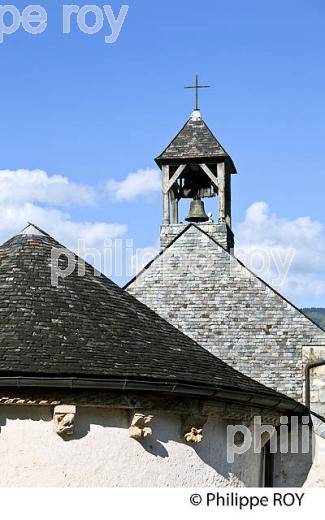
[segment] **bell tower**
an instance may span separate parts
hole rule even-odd
[[[195,223],[229,251],[234,247],[234,239],[231,224],[231,176],[237,173],[233,161],[212,133],[202,118],[198,105],[198,88],[201,88],[196,80],[196,107],[189,119],[181,130],[168,146],[155,160],[162,172],[163,219],[161,229],[161,248],[166,247],[182,230],[190,222]],[[179,204],[182,199],[192,199],[189,214],[184,223],[179,222]],[[215,213],[208,215],[205,212],[203,199],[213,197],[218,200]]]

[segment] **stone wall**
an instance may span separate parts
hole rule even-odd
[[[219,243],[228,251],[232,250],[234,247],[234,237],[233,233],[228,226],[224,223],[204,223],[197,226]],[[160,245],[162,249],[166,248],[179,234],[185,231],[189,224],[172,224],[170,225],[162,225],[160,235]]]
[[[310,369],[310,406],[311,410],[324,417],[325,417],[325,365]],[[303,359],[304,367],[309,363],[313,363],[318,362],[325,359],[325,347],[315,347],[311,348],[307,348],[303,349]]]
[[[303,359],[302,350],[325,346],[325,333],[294,307],[264,283],[195,226],[190,226],[179,238],[136,279],[127,287],[128,291],[182,331],[235,368],[268,386],[300,400],[303,396]]]

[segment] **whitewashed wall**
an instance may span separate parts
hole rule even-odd
[[[128,437],[129,417],[128,411],[88,408],[77,408],[75,432],[70,440],[64,440],[53,432],[51,407],[27,406],[0,406],[0,486],[94,486],[98,487],[147,486],[181,487],[190,486],[260,486],[260,456],[249,453],[237,457],[233,465],[229,465],[226,460],[226,423],[211,418],[205,426],[205,438],[203,442],[194,446],[185,444],[180,437],[180,417],[170,414],[158,414],[152,421],[153,436],[139,442]]]
[[[45,406],[11,406],[1,405],[0,410],[0,486],[55,487],[172,487],[240,486],[255,487],[261,486],[263,482],[261,456],[250,452],[236,457],[232,465],[226,462],[226,421],[210,418],[204,429],[205,437],[202,443],[188,446],[180,437],[181,423],[178,415],[157,412],[151,424],[153,435],[139,442],[129,437],[129,411],[78,407],[74,434],[67,440],[54,433],[52,419],[53,409]],[[317,436],[317,443],[323,450],[315,461],[307,454],[289,455],[276,455],[275,460],[275,486],[325,486],[325,440]]]

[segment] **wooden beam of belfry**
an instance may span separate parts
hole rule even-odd
[[[184,170],[186,166],[187,165],[180,165],[177,169],[167,185],[164,186],[163,191],[164,193],[168,193],[181,174]]]
[[[174,224],[178,224],[178,200],[177,196],[175,192],[175,188],[174,188],[170,190],[171,205],[172,213],[172,223]]]
[[[166,225],[170,224],[170,209],[168,192],[169,172],[169,167],[168,165],[164,165],[162,166],[163,176],[162,188],[163,194],[163,224]]]
[[[200,164],[201,169],[205,172],[210,179],[213,184],[218,188],[219,186],[218,180],[216,176],[214,175],[210,169],[206,164],[202,163],[203,164]]]
[[[217,167],[219,184],[219,222],[224,222],[226,217],[226,208],[225,191],[226,187],[225,168],[225,163],[221,162],[222,163],[218,163]]]

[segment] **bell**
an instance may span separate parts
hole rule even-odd
[[[209,216],[205,213],[204,202],[201,200],[192,200],[190,206],[189,214],[187,218],[185,220],[188,222],[205,222],[209,220]]]

